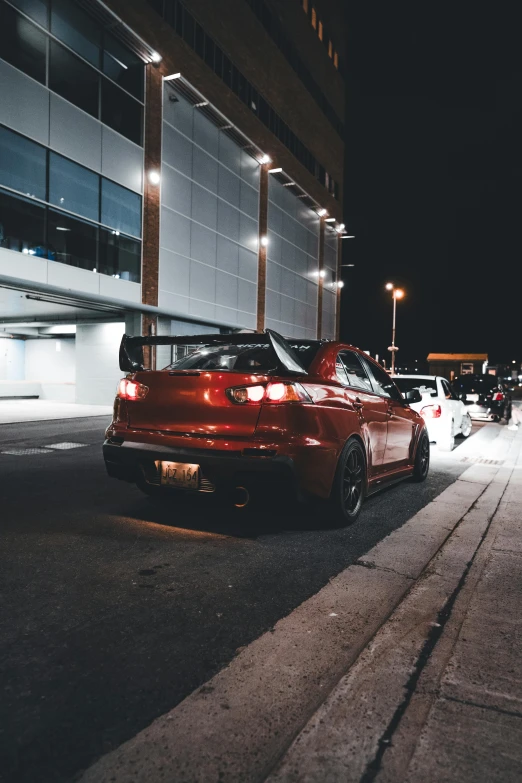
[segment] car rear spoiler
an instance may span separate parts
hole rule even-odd
[[[307,371],[303,367],[289,344],[281,335],[270,329],[262,333],[244,333],[162,336],[144,336],[132,337],[126,334],[122,337],[119,354],[120,369],[125,372],[133,372],[144,370],[143,346],[171,345],[203,345],[207,346],[216,345],[267,345],[273,349],[278,359],[281,369],[289,374],[307,375]]]

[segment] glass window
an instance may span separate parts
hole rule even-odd
[[[302,0],[302,2],[303,10],[306,12],[304,13],[308,13],[308,0]]]
[[[334,54],[334,65],[337,70],[339,67],[339,59],[337,51],[335,51]]]
[[[403,401],[402,395],[392,379],[386,372],[384,369],[372,362],[369,366],[373,381],[373,385],[376,393],[393,399],[397,401]]]
[[[318,36],[321,41],[323,40],[323,24],[320,20],[318,23]]]
[[[100,237],[99,254],[99,272],[109,275],[134,282],[140,282],[141,276],[141,242],[120,235],[116,232],[100,228],[99,233]]]
[[[48,216],[48,227],[47,242],[49,259],[69,265],[89,270],[97,270],[96,252],[97,248],[97,227],[89,223],[49,209]]]
[[[104,73],[123,88],[142,101],[144,92],[144,64],[141,60],[114,38],[110,34],[106,33],[104,39],[103,68]]]
[[[344,366],[348,380],[348,385],[351,387],[358,388],[362,390],[372,392],[373,390],[371,383],[365,370],[356,354],[350,351],[344,351],[339,354],[338,360],[340,358]]]
[[[51,14],[51,32],[66,44],[74,51],[99,68],[101,56],[101,30],[93,19],[80,8],[69,0],[53,0]]]
[[[85,168],[61,156],[51,152],[49,170],[49,201],[55,205],[93,220],[99,221],[99,176]]]
[[[328,42],[328,54],[330,58],[333,58],[333,45],[331,39]]]
[[[22,11],[44,27],[48,27],[48,0],[10,0],[11,4],[16,6]]]
[[[183,38],[188,45],[192,48],[194,47],[195,21],[191,14],[185,9],[184,17],[183,34]]]
[[[18,191],[26,195],[46,200],[46,152],[45,148],[7,129],[0,127],[0,184]]]
[[[14,66],[40,82],[45,84],[46,56],[46,35],[27,19],[4,3],[0,3],[0,51],[2,58]]]
[[[102,178],[101,203],[101,222],[123,233],[130,234],[137,237],[141,237],[141,196],[109,180]]]
[[[395,383],[403,395],[417,388],[421,394],[426,396],[437,397],[438,395],[436,379],[434,378],[425,378],[421,377],[415,378],[407,378],[399,376],[395,378]]]
[[[214,41],[207,36],[205,36],[205,61],[208,66],[214,71],[214,58],[215,46]]]
[[[95,70],[55,42],[50,41],[49,88],[93,116],[98,117],[99,109],[98,105],[99,99],[99,75]]]
[[[142,106],[135,100],[106,79],[102,79],[102,96],[101,121],[138,145],[142,145]]]
[[[44,241],[45,207],[36,204],[27,199],[15,197],[0,190],[0,243],[1,247],[31,255],[42,257],[46,256]]]
[[[348,387],[348,378],[343,364],[341,360],[339,354],[336,360],[336,372],[337,378],[341,384]]]
[[[312,25],[316,30],[317,26],[317,15],[316,10],[313,6],[311,12],[311,21]]]

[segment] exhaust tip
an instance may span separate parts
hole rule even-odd
[[[245,487],[241,486],[236,486],[233,495],[233,501],[234,507],[240,509],[245,508],[249,504],[250,500],[250,493]]]

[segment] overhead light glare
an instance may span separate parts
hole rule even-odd
[[[163,77],[163,81],[167,81],[166,82],[174,80],[181,78],[181,73],[177,73]]]
[[[260,157],[259,162],[261,165],[265,165],[268,164],[272,162],[272,160],[267,154],[263,154],[261,158]]]
[[[327,223],[336,223],[335,218],[328,218],[324,221]]]
[[[66,227],[60,226],[56,226],[56,230],[66,232],[70,231],[71,229]]]
[[[326,209],[324,208],[320,208],[317,213],[319,217],[323,217],[327,215],[328,213]]]
[[[340,238],[343,239],[352,239],[356,237],[353,235],[344,235]]]
[[[344,281],[341,280],[337,282],[337,288],[340,289],[341,289],[345,286]]]
[[[260,238],[260,242],[263,247],[267,247],[269,242],[268,237],[265,235]]]
[[[162,57],[158,52],[154,51],[151,55],[151,62],[156,63],[157,63],[161,62],[162,58]]]
[[[326,275],[326,271],[324,270],[320,270],[318,274],[319,278],[324,279]]]
[[[204,101],[194,104],[194,108],[201,108],[209,105],[209,102],[207,101]]]
[[[160,182],[160,175],[158,171],[153,170],[148,173],[149,182],[154,185],[158,185]]]
[[[280,173],[284,170],[280,167],[272,169],[270,169],[268,173],[272,174],[279,173]]]

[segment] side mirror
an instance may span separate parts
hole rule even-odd
[[[414,403],[422,401],[422,396],[418,388],[407,392],[404,395],[406,403],[410,405]]]

